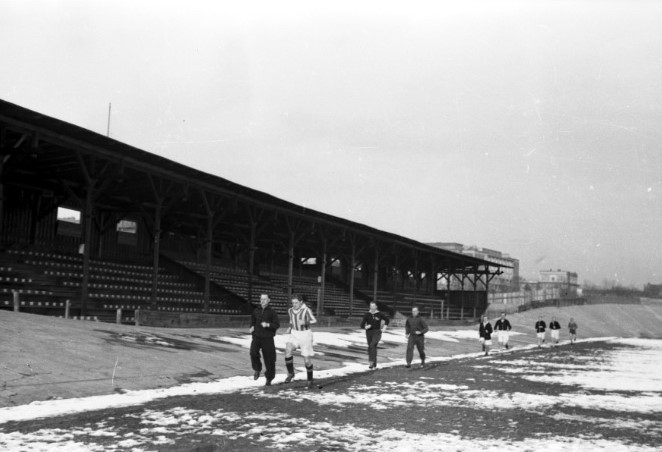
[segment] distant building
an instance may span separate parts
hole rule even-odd
[[[576,298],[579,294],[579,290],[578,277],[577,273],[558,269],[559,270],[551,270],[543,270],[539,272],[540,276],[540,282],[539,284],[542,288],[557,289],[560,298]]]
[[[477,258],[482,259],[501,266],[502,274],[496,276],[490,281],[489,286],[490,292],[507,292],[519,290],[519,260],[511,257],[507,254],[499,251],[486,248],[481,248],[474,246],[468,246],[454,242],[436,242],[432,243],[428,243],[428,245]],[[451,285],[455,285],[454,280]]]

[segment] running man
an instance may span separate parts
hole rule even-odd
[[[374,370],[377,366],[377,346],[381,339],[382,335],[390,321],[389,317],[385,314],[379,311],[378,312],[377,303],[373,301],[369,306],[369,310],[363,317],[360,327],[366,331],[366,338],[368,346],[369,364],[369,369]]]
[[[574,318],[570,318],[570,320],[568,326],[570,337],[570,342],[572,346],[576,340],[576,332],[578,327],[576,321],[575,323]]]
[[[539,348],[541,348],[542,343],[546,342],[545,341],[545,337],[546,323],[542,320],[542,316],[539,316],[539,320],[536,322],[535,327],[537,335],[538,345]]]
[[[492,343],[491,339],[491,335],[493,331],[492,327],[487,318],[484,314],[481,318],[481,321],[479,327],[479,334],[480,340],[483,346],[483,351],[485,351],[485,356],[488,356]]]
[[[292,295],[292,306],[289,310],[290,326],[288,333],[290,335],[286,342],[285,355],[285,361],[288,374],[284,383],[290,383],[294,377],[293,351],[300,348],[307,372],[308,388],[313,387],[313,367],[312,358],[314,354],[313,347],[313,335],[309,325],[317,323],[317,321],[311,310],[304,302],[304,296],[299,294]]]
[[[274,341],[274,337],[280,325],[277,313],[269,306],[270,299],[267,294],[260,295],[260,307],[254,310],[251,317],[251,326],[249,331],[252,335],[252,339],[250,349],[251,364],[254,371],[254,379],[257,380],[260,376],[262,368],[262,364],[260,360],[260,349],[262,352],[262,357],[264,361],[266,386],[270,386],[275,374],[276,352]]]
[[[425,366],[424,336],[428,331],[428,327],[424,320],[419,315],[419,309],[415,305],[412,309],[412,316],[407,318],[405,326],[405,331],[408,341],[406,352],[406,368],[410,368],[413,357],[413,350],[415,345],[418,350],[421,361],[421,367]]]
[[[559,336],[561,327],[559,323],[556,319],[556,317],[552,317],[552,321],[550,322],[551,336],[552,340],[555,341],[555,345],[559,343]]]
[[[501,349],[504,345],[506,349],[509,349],[509,332],[511,329],[511,325],[508,319],[507,320],[505,312],[501,312],[501,318],[496,321],[493,329],[497,332],[497,338]]]

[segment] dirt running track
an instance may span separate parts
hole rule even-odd
[[[246,334],[246,329],[171,329],[140,327],[61,319],[0,310],[0,406],[23,405],[34,401],[108,394],[136,389],[150,389],[174,386],[186,382],[203,382],[251,373],[247,349],[227,342],[219,341],[218,337],[238,337]],[[514,332],[524,333],[512,337],[511,342],[514,346],[534,343],[533,325],[540,314],[548,321],[553,314],[563,326],[561,338],[567,340],[567,322],[573,316],[579,325],[578,337],[600,337],[604,336],[662,338],[662,303],[651,305],[598,305],[539,309],[509,316]],[[325,354],[315,359],[316,369],[339,368],[346,362],[366,362],[365,348],[360,345],[336,349],[321,348]],[[475,339],[461,339],[455,342],[427,339],[426,344],[429,356],[451,356],[478,350]],[[392,344],[379,350],[382,362],[404,358],[404,344]],[[448,331],[474,329],[474,325],[435,325],[430,329]],[[279,353],[277,372],[284,373],[284,366]],[[338,329],[315,328],[320,332],[327,330],[342,332]],[[349,333],[358,328],[346,328]]]
[[[436,450],[527,451],[545,450],[656,451],[662,431],[662,412],[635,406],[638,392],[606,390],[536,380],[545,366],[589,372],[608,354],[627,349],[627,345],[596,342],[587,342],[552,348],[507,352],[484,358],[465,358],[414,369],[394,367],[334,380],[319,381],[321,388],[306,389],[302,383],[282,384],[269,388],[251,388],[219,395],[174,397],[127,408],[110,409],[4,425],[2,430],[14,433],[0,434],[0,444],[22,450],[157,451],[243,451],[266,450],[327,451],[423,451]],[[548,367],[543,376],[553,373]]]

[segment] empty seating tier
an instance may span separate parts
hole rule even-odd
[[[87,311],[95,318],[115,321],[115,310],[120,309],[127,312],[122,321],[133,321],[133,310],[153,308],[164,311],[201,313],[205,311],[204,292],[197,287],[195,281],[188,281],[177,275],[169,273],[165,268],[159,268],[157,280],[155,306],[152,306],[153,267],[143,264],[108,261],[92,258],[89,269],[88,298],[86,305]],[[18,294],[20,308],[32,312],[55,308],[63,315],[66,301],[70,299],[72,316],[79,311],[83,278],[83,261],[81,256],[54,252],[9,249],[0,254],[0,308],[11,309],[14,305],[14,297]],[[241,314],[232,301],[216,295],[209,302],[209,312],[216,314]]]

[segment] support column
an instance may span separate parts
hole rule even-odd
[[[463,320],[464,318],[464,314],[465,296],[465,292],[464,288],[466,276],[463,272],[461,282],[461,314],[460,319]],[[463,267],[464,269],[464,264]]]
[[[436,291],[438,279],[437,278],[437,267],[435,264],[434,257],[431,257],[430,260],[429,274],[429,278],[427,278],[428,282],[428,295],[434,295]]]
[[[420,287],[420,283],[419,264],[418,255],[416,255],[414,259],[414,267],[415,287],[415,291],[418,295]]]
[[[350,290],[349,297],[349,312],[350,318],[353,314],[354,294],[355,272],[356,247],[352,239],[351,246],[351,253],[349,269],[350,268],[349,292]]]
[[[326,272],[328,255],[327,254],[327,240],[325,237],[323,240],[322,267],[321,270],[321,287],[320,302],[318,306],[318,310],[319,314],[317,315],[321,315],[324,313],[323,306],[324,308],[325,296]]]
[[[213,236],[213,223],[214,217],[212,213],[207,216],[207,222],[206,251],[205,281],[204,284],[204,312],[209,315],[210,309],[210,286],[212,258]]]
[[[153,237],[154,241],[153,248],[153,258],[152,281],[150,309],[155,311],[157,307],[158,280],[159,272],[160,246],[161,222],[163,200],[162,198],[158,198],[156,202],[153,232]]]
[[[451,281],[452,275],[450,272],[450,264],[448,267],[448,271],[446,283],[446,317],[449,321],[450,320],[450,316],[451,296]]]
[[[291,229],[288,247],[288,282],[287,287],[288,299],[288,303],[291,301],[293,292],[293,282],[294,260],[294,231]]]
[[[248,300],[252,305],[253,299],[253,283],[254,265],[255,259],[256,241],[256,237],[257,221],[251,221],[250,232],[248,274]]]
[[[92,215],[93,193],[94,195],[93,183],[89,183],[87,188],[84,208],[83,211],[83,222],[84,226],[83,231],[83,275],[81,287],[81,316],[87,315],[87,303],[89,296],[90,266]]]
[[[386,275],[391,275],[392,292],[392,296],[394,300],[397,298],[398,292],[404,292],[405,277],[399,263],[399,255],[395,249],[391,249],[394,255],[394,266],[395,271],[391,271],[390,264],[389,266],[389,270]]]
[[[218,224],[224,215],[222,210],[223,200],[215,197],[211,194],[201,190],[200,195],[205,210],[206,216],[205,253],[204,293],[203,298],[203,310],[205,314],[210,314],[211,282],[211,271],[213,252],[214,229]],[[184,189],[184,197],[188,196],[188,189]]]
[[[491,279],[489,273],[489,266],[486,266],[486,270],[485,295],[485,305],[486,311],[489,304],[489,283]]]
[[[295,259],[295,247],[307,234],[306,229],[299,220],[288,217],[285,218],[289,234],[288,253],[288,283],[287,287],[288,295],[288,302],[292,299],[293,291],[294,257]],[[301,265],[299,262],[299,276],[301,276]]]
[[[477,308],[477,281],[480,276],[476,273],[474,276],[474,290],[473,299],[474,297],[473,304],[473,318],[476,318]],[[473,271],[476,271],[475,267]]]
[[[373,275],[373,301],[377,302],[378,279],[379,273],[379,251],[376,247],[375,250],[375,255]]]

